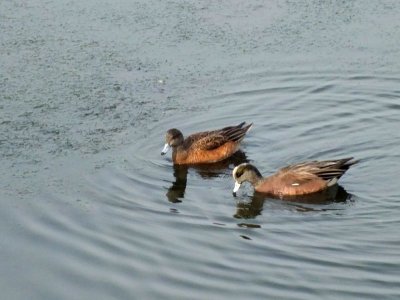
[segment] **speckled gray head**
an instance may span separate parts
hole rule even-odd
[[[242,181],[238,181],[240,180],[239,178],[243,175],[243,171],[248,164],[249,163],[244,163],[235,167],[232,172],[232,175],[235,181],[235,185],[233,191],[234,194],[238,191],[241,185]]]
[[[253,183],[257,180],[262,177],[260,173],[257,168],[252,165],[248,163],[242,163],[234,168],[232,172],[232,175],[235,181],[235,186],[233,190],[233,194],[235,194],[239,189],[242,183],[246,181]]]

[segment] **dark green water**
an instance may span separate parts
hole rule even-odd
[[[50,1],[0,1],[0,229],[0,290],[2,299],[374,299],[398,299],[400,295],[399,177],[400,123],[400,4],[396,1],[280,1],[233,2],[83,1]],[[254,122],[254,126],[242,145],[243,154],[266,175],[287,164],[312,159],[329,159],[352,156],[362,160],[341,179],[341,185],[349,195],[344,201],[321,203],[299,203],[254,197],[250,187],[243,187],[236,198],[232,196],[233,181],[231,175],[235,160],[211,167],[197,168],[174,168],[170,157],[160,157],[166,129],[178,126],[184,134],[236,124],[242,121]]]

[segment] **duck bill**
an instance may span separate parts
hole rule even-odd
[[[235,185],[233,191],[234,194],[238,191],[241,185],[240,183],[236,182],[235,181]]]
[[[161,152],[161,155],[164,155],[169,151],[170,147],[168,144],[167,142]]]

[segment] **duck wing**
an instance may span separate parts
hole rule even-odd
[[[204,136],[192,142],[191,147],[191,148],[195,149],[204,150],[212,150],[217,148],[225,144],[228,140],[226,137],[220,134],[216,133],[212,133]]]
[[[308,174],[317,176],[322,179],[329,181],[335,178],[339,179],[352,165],[359,161],[353,159],[353,157],[348,157],[350,158],[346,158],[335,160],[315,161],[307,162],[291,165],[280,170],[282,172],[288,172],[298,174]]]
[[[245,126],[245,122],[243,122],[238,125],[234,126],[229,126],[218,130],[208,131],[193,134],[187,137],[184,143],[186,147],[190,147],[194,149],[205,150],[212,150],[217,148],[223,145],[228,142],[240,142],[244,137],[246,133],[250,128],[253,124],[249,124]]]

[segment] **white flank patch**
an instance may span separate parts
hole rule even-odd
[[[299,186],[301,184],[297,183],[293,183],[292,186]]]

